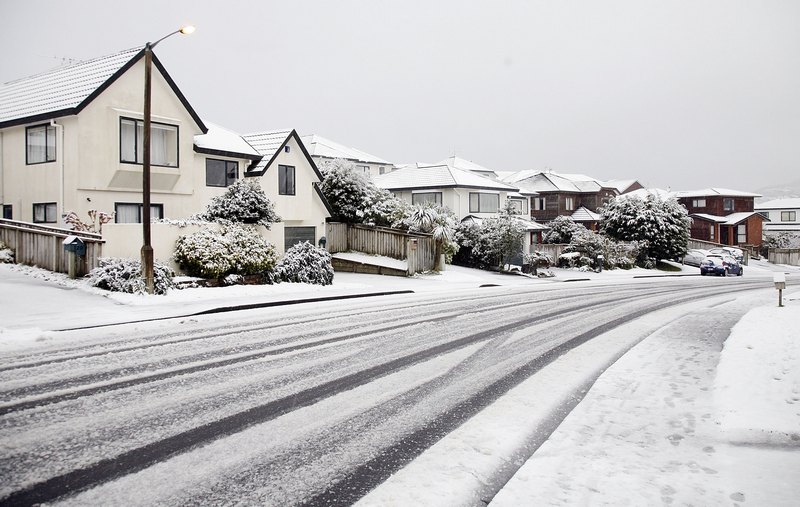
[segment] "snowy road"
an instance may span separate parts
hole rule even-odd
[[[763,287],[763,280],[686,278],[607,285],[557,285],[529,288],[488,287],[442,296],[403,295],[374,300],[347,300],[65,332],[53,345],[2,356],[0,372],[0,501],[11,504],[57,501],[75,504],[129,505],[238,503],[272,505],[351,504],[470,418],[569,349],[660,308]],[[565,414],[547,414],[556,424]]]

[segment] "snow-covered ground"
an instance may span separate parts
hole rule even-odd
[[[772,293],[752,298],[723,298],[704,308],[675,307],[609,332],[563,356],[431,448],[360,502],[364,505],[472,505],[479,503],[483,485],[504,461],[525,463],[493,501],[493,505],[595,505],[694,504],[795,505],[800,473],[800,298],[797,286],[790,286],[781,309]],[[47,343],[57,329],[185,315],[221,306],[409,290],[419,293],[473,291],[481,285],[528,286],[535,284],[546,290],[559,282],[587,279],[604,283],[657,274],[642,270],[596,273],[556,270],[556,278],[536,279],[450,267],[441,274],[404,278],[338,273],[333,286],[321,287],[298,284],[187,289],[164,296],[136,296],[106,293],[60,275],[21,266],[0,265],[0,350],[10,352]],[[572,407],[573,402],[552,396],[548,386],[568,384],[587,390],[586,379],[596,377],[604,363],[609,365],[574,409],[545,442],[534,442],[538,449],[528,460],[515,453],[521,447],[532,444],[531,427],[549,434],[548,421],[535,418],[532,406]],[[769,288],[773,271],[800,273],[800,269],[751,261],[745,276],[761,277]],[[730,333],[719,331],[714,315],[743,317]],[[614,356],[621,340],[631,345],[648,336],[621,358]],[[674,324],[659,328],[662,316],[674,318]],[[678,274],[695,275],[698,268],[683,267]]]

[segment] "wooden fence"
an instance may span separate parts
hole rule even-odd
[[[769,261],[770,263],[800,266],[800,249],[774,249],[770,248],[768,253]]]
[[[407,261],[407,275],[432,270],[435,265],[435,243],[431,234],[411,233],[406,231],[381,227],[372,227],[364,225],[339,223],[327,223],[327,250],[332,253],[354,251],[374,255],[379,255]]]
[[[548,255],[555,261],[556,261],[568,244],[532,244],[530,247],[531,252],[536,251],[544,253]]]
[[[52,271],[67,273],[69,266],[69,258],[64,249],[63,240],[69,236],[76,236],[85,242],[86,249],[86,255],[78,260],[78,276],[82,275],[98,266],[98,260],[101,255],[104,241],[99,234],[71,231],[63,229],[24,222],[4,219],[0,219],[0,240],[14,252],[16,263],[40,267]]]

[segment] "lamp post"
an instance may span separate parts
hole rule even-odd
[[[150,203],[151,199],[150,172],[151,97],[151,75],[153,48],[159,43],[169,37],[178,33],[189,35],[196,29],[190,25],[181,28],[165,36],[153,43],[148,42],[145,46],[144,92],[143,121],[143,151],[142,155],[143,173],[142,185],[143,189],[142,221],[143,225],[143,245],[141,251],[142,270],[147,292],[152,295],[154,291],[154,257],[151,242],[151,216]]]

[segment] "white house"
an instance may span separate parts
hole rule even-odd
[[[306,147],[312,159],[319,165],[326,161],[337,159],[343,159],[352,162],[357,170],[371,177],[377,176],[389,172],[393,169],[393,164],[373,155],[360,150],[342,145],[318,135],[313,134],[301,136],[301,140]]]
[[[800,234],[800,198],[782,198],[754,204],[754,210],[762,215],[770,221],[763,223],[763,231],[765,235],[775,234],[781,232],[788,232],[796,234]]]
[[[64,212],[73,211],[86,220],[88,210],[116,212],[116,223],[140,223],[142,215],[142,160],[144,48],[135,48],[5,84],[0,89],[0,200],[4,218],[62,226]],[[267,150],[258,150],[236,133],[202,121],[154,54],[152,75],[151,184],[151,214],[153,218],[183,219],[204,210],[210,199],[225,192],[226,187],[247,173],[264,177],[259,168],[267,169],[275,156]],[[317,176],[309,173],[307,155],[300,157],[296,190],[291,205],[287,204],[288,197],[280,193],[277,182],[265,179],[264,189],[289,227],[314,226],[316,232],[329,214],[321,197],[313,191]],[[297,162],[289,158],[304,152],[298,137],[288,133],[277,143],[295,151],[279,159],[282,166]],[[131,256],[136,254],[140,240],[135,228],[129,228],[131,234],[115,231],[114,241],[130,243]],[[171,253],[155,251],[156,259],[163,258]],[[128,250],[111,248],[117,254]],[[285,245],[280,237],[279,250]]]
[[[510,194],[518,194],[518,188],[453,166],[445,162],[431,165],[417,164],[405,166],[392,172],[374,178],[375,185],[390,191],[398,197],[412,204],[431,202],[448,207],[460,220],[469,215],[486,218],[496,216]]]

